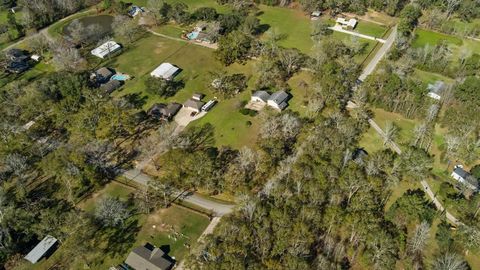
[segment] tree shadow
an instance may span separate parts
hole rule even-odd
[[[126,220],[124,224],[116,227],[105,227],[101,229],[98,233],[102,234],[99,240],[105,243],[104,253],[108,255],[113,257],[119,255],[125,255],[132,247],[132,246],[136,241],[136,237],[141,228],[138,222],[138,218],[136,216],[130,218]]]
[[[264,33],[268,31],[271,27],[269,24],[260,24],[256,29],[256,34],[259,35]]]
[[[147,96],[143,96],[139,93],[130,93],[132,94],[128,94],[122,97],[123,98],[128,102],[133,105],[136,109],[139,109],[143,107],[143,105],[145,105],[147,101]]]

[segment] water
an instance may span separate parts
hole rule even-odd
[[[96,24],[100,26],[101,32],[101,34],[108,34],[112,32],[112,24],[114,17],[109,15],[100,15],[96,16],[92,16],[84,17],[77,19],[77,20],[81,22],[84,28],[87,28],[88,26]],[[70,23],[69,25],[63,28],[63,33],[68,36],[70,35],[70,28],[69,30]]]
[[[197,31],[193,32],[187,34],[187,38],[190,40],[193,40],[197,38],[199,34],[199,32],[195,32]]]
[[[124,81],[128,79],[129,77],[128,75],[120,74],[116,74],[112,76],[111,79],[114,80]]]

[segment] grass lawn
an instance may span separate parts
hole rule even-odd
[[[203,7],[210,7],[214,8],[218,11],[216,12],[224,13],[229,11],[232,9],[227,5],[221,5],[216,2],[217,1],[211,0],[166,0],[165,2],[170,3],[168,4],[180,3],[184,3],[188,6],[190,11],[193,11],[198,8]],[[128,2],[130,2],[136,5],[141,6],[147,7],[148,0],[132,0]]]
[[[312,75],[310,72],[302,71],[293,76],[288,82],[291,89],[291,93],[293,97],[288,101],[290,110],[297,112],[302,116],[305,116],[306,112],[306,104],[308,100],[309,96],[309,89],[311,89],[312,79]]]
[[[357,25],[354,31],[365,35],[373,36],[379,38],[383,37],[386,32],[389,29],[381,25],[366,21],[360,20]]]
[[[360,141],[359,142],[359,146],[363,148],[369,153],[373,153],[377,151],[381,151],[381,150],[385,149],[383,145],[384,144],[383,140],[377,132],[371,126],[366,133],[364,133]]]
[[[311,39],[311,20],[300,10],[262,5],[258,5],[260,14],[259,18],[261,23],[267,25],[271,28],[273,28],[278,32],[286,35],[286,38],[280,41],[281,46],[289,48],[296,48],[305,53],[309,54],[313,45],[313,41]]]
[[[427,84],[429,83],[433,83],[438,80],[443,81],[447,83],[452,83],[455,81],[454,80],[450,78],[437,73],[434,73],[417,69],[416,70],[415,68],[413,73],[416,78]]]
[[[156,212],[149,215],[142,227],[137,236],[136,242],[134,246],[142,245],[148,242],[157,246],[168,246],[170,249],[169,255],[174,256],[180,262],[188,252],[188,248],[183,245],[186,244],[194,245],[201,234],[209,224],[209,219],[205,216],[179,206],[172,206],[166,209],[161,209]]]
[[[375,122],[384,130],[388,122],[392,122],[398,126],[400,130],[399,129],[398,137],[395,141],[399,144],[407,144],[411,141],[413,137],[413,133],[415,126],[419,122],[416,120],[408,119],[399,114],[390,112],[380,109],[375,108],[373,111],[375,116],[374,117]]]
[[[450,44],[456,45],[457,46],[461,46],[463,42],[460,38],[453,36],[436,32],[431,31],[419,28],[418,27],[415,31],[415,39],[413,43],[414,48],[415,47],[423,47],[427,45],[434,46],[442,41],[446,41]]]
[[[175,24],[165,24],[167,25],[163,25],[156,27],[155,26],[152,30],[158,33],[173,37],[178,38],[180,38],[184,30],[185,31],[189,29],[187,29]]]
[[[93,213],[94,210],[98,201],[107,197],[112,197],[117,198],[123,201],[128,201],[129,195],[135,192],[135,190],[124,185],[120,184],[116,182],[111,182],[106,185],[103,189],[95,193],[94,194],[78,204],[77,207],[87,212]]]

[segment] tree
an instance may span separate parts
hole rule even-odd
[[[330,25],[326,22],[322,20],[318,20],[313,23],[311,37],[313,40],[314,41],[318,42],[322,40],[324,36],[327,36],[332,34],[333,32],[334,31],[330,29]]]
[[[253,39],[249,36],[240,31],[234,31],[224,36],[219,39],[218,48],[215,52],[216,56],[221,62],[227,66],[232,64],[237,61],[242,62],[246,60],[249,55],[252,44]]]
[[[458,255],[453,253],[443,253],[436,258],[432,265],[433,269],[440,270],[468,270],[469,268],[461,256]]]
[[[283,69],[285,70],[287,77],[290,77],[295,72],[299,70],[305,62],[306,58],[298,49],[281,49],[278,55],[278,58]]]
[[[131,43],[143,33],[143,28],[137,24],[136,20],[132,20],[128,17],[123,15],[117,15],[114,19],[112,25],[113,31],[114,29],[115,34],[125,39],[127,42]]]
[[[254,35],[258,33],[260,24],[260,21],[257,17],[253,16],[249,16],[245,18],[245,20],[242,25],[242,31],[247,34],[252,35]]]
[[[220,72],[216,72],[211,74],[213,79],[211,85],[211,86],[216,93],[226,98],[231,98],[233,97],[242,91],[247,87],[247,77],[243,74],[235,74],[229,75],[225,73]]]
[[[45,52],[49,49],[50,45],[48,40],[43,33],[41,33],[34,36],[29,39],[28,44],[31,50],[41,55],[45,54]]]
[[[430,226],[427,222],[423,221],[421,224],[417,225],[417,226],[414,232],[414,235],[409,239],[408,244],[408,253],[412,255],[415,263],[421,263],[424,250],[426,246],[427,242],[429,238]]]
[[[216,20],[216,19],[218,15],[215,9],[210,7],[200,7],[194,11],[193,16],[194,17],[198,20],[206,21],[208,22]]]
[[[392,122],[390,121],[385,125],[384,147],[388,144],[390,144],[394,142],[398,135],[399,129],[398,131],[398,127]]]
[[[53,61],[56,66],[59,70],[73,71],[74,70],[78,71],[84,69],[87,61],[83,58],[78,50],[74,48],[68,47],[64,44],[56,44],[53,50],[55,52],[53,57]]]
[[[176,92],[183,87],[183,81],[166,80],[162,78],[149,77],[145,82],[145,85],[147,89],[146,91],[149,93],[154,94],[161,96],[167,97],[175,95]]]
[[[127,208],[125,204],[118,199],[110,197],[106,197],[106,198],[100,201],[97,206],[95,212],[95,216],[97,220],[101,222],[104,226],[111,227],[115,226],[122,225],[126,219],[128,219],[131,215],[130,211]]]
[[[147,8],[150,12],[150,13],[153,17],[155,21],[155,25],[166,22],[167,21],[166,14],[165,15],[162,9],[164,7],[165,3],[164,1],[160,0],[148,0],[147,4]]]

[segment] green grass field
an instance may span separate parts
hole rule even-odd
[[[415,47],[423,47],[427,45],[434,46],[439,43],[443,41],[445,41],[449,43],[457,46],[461,46],[463,42],[460,38],[453,36],[435,32],[419,28],[418,27],[415,31],[415,36],[416,36],[412,45]]]
[[[385,27],[371,22],[363,21],[359,21],[354,31],[365,35],[373,36],[379,38],[383,37],[385,33],[389,30]]]
[[[415,125],[419,123],[417,120],[408,119],[399,114],[390,112],[380,109],[373,109],[375,122],[384,130],[387,123],[392,122],[399,127],[399,131],[397,139],[395,141],[399,144],[409,144],[413,137],[413,133]]]
[[[212,0],[166,0],[165,2],[170,3],[168,4],[180,3],[178,2],[184,3],[188,5],[190,11],[193,11],[198,8],[203,7],[210,7],[214,8],[220,13],[224,13],[232,9],[229,6],[225,5],[219,5],[216,1]],[[132,0],[128,2],[130,2],[136,5],[141,6],[147,7],[148,0]]]
[[[90,197],[79,203],[77,206],[81,209],[87,212],[93,213],[95,209],[97,202],[102,199],[108,197],[112,197],[117,198],[123,201],[127,201],[130,194],[131,194],[136,190],[123,185],[116,182],[111,182],[106,185],[103,189],[95,193]]]

